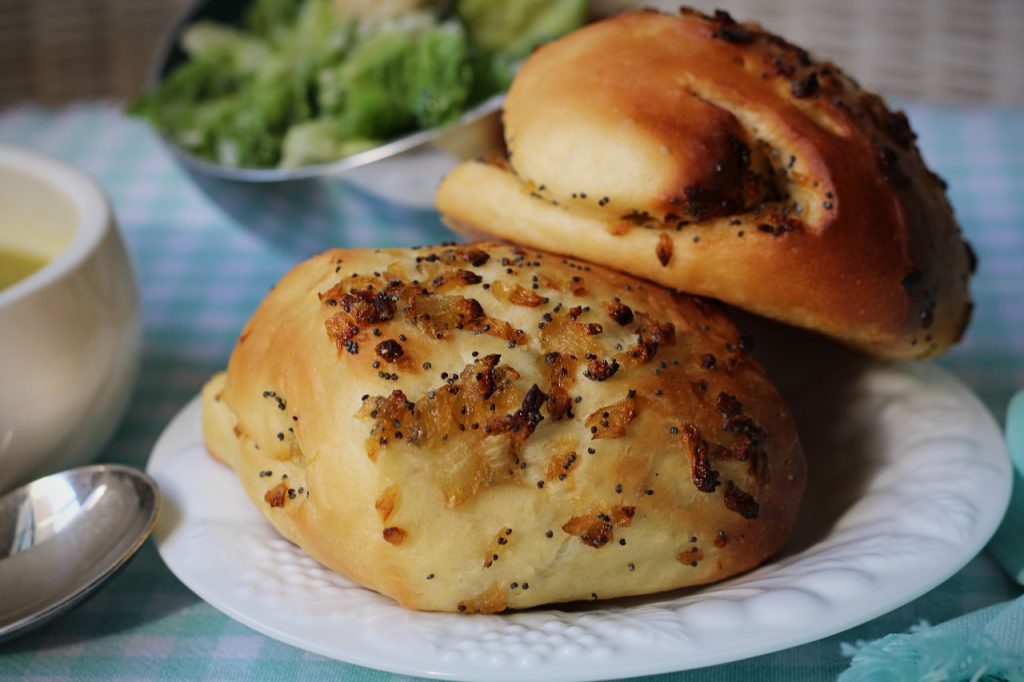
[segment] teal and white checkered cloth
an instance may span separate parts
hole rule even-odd
[[[188,181],[151,133],[142,124],[124,119],[113,105],[87,105],[56,111],[24,107],[0,112],[0,141],[39,150],[82,168],[107,188],[137,268],[144,313],[144,354],[141,375],[128,416],[103,459],[143,467],[157,436],[173,415],[193,396],[211,373],[224,365],[240,328],[271,285],[296,261],[328,245],[407,245],[451,239],[433,212],[398,209],[337,185],[330,189],[330,198],[343,204],[345,220],[299,229],[283,223],[258,235],[227,217]],[[52,680],[76,677],[111,679],[314,679],[397,680],[401,677],[332,661],[256,634],[207,605],[176,580],[148,543],[130,566],[93,599],[49,627],[0,646],[0,679],[21,677]],[[1024,384],[1024,109],[947,110],[917,106],[909,111],[927,160],[948,180],[958,216],[982,264],[973,284],[977,315],[965,342],[941,361],[972,386],[1000,420],[1012,393]],[[849,664],[840,652],[839,642],[872,639],[904,630],[923,619],[935,623],[1020,595],[1021,589],[984,553],[943,585],[898,610],[838,636],[778,653],[698,671],[661,676],[659,680],[817,680],[833,678]]]

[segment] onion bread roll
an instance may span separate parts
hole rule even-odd
[[[975,264],[946,200],[944,182],[924,165],[905,114],[892,111],[836,68],[752,24],[738,24],[722,11],[711,17],[685,10],[679,16],[636,11],[583,28],[536,51],[515,78],[505,103],[504,119],[508,158],[491,163],[469,162],[457,167],[440,186],[436,205],[456,230],[497,236],[605,265],[687,292],[714,297],[759,314],[826,334],[879,357],[920,358],[937,355],[960,338],[969,321],[968,277]]]
[[[779,549],[791,531],[805,484],[804,460],[792,419],[777,391],[750,353],[750,343],[713,304],[595,266],[518,247],[483,243],[415,249],[331,250],[298,265],[269,293],[241,334],[226,371],[212,379],[203,391],[204,435],[211,453],[235,469],[253,503],[278,530],[319,562],[416,610],[491,612],[555,602],[634,595],[715,581],[751,568]]]

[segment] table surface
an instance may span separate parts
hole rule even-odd
[[[0,142],[20,145],[55,156],[90,173],[107,189],[137,268],[144,316],[144,346],[141,373],[127,417],[101,459],[144,467],[155,440],[169,420],[194,395],[212,372],[224,366],[239,330],[270,286],[295,262],[325,246],[410,245],[452,239],[433,212],[399,209],[338,185],[332,192],[343,205],[347,218],[312,237],[297,234],[295,240],[267,239],[228,217],[193,186],[143,124],[123,118],[115,105],[98,103],[57,110],[23,107],[0,111]],[[184,587],[165,567],[149,542],[130,565],[92,600],[51,626],[0,646],[0,676],[54,679],[73,677],[152,679],[320,679],[397,680],[403,677],[328,660],[257,634],[216,611]],[[950,195],[964,230],[979,255],[981,266],[972,286],[977,310],[966,340],[940,361],[975,389],[1000,421],[1012,392],[1024,384],[1024,108],[948,109],[911,106],[909,112],[926,158],[950,183]],[[838,644],[903,630],[923,619],[935,623],[1022,594],[987,553],[983,553],[943,585],[898,610],[844,633],[797,648],[712,668],[656,678],[717,681],[757,679],[816,680],[833,677],[847,666]]]

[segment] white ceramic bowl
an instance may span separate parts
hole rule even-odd
[[[34,152],[0,145],[0,250],[23,252],[48,259],[44,267],[0,292],[0,492],[34,477],[91,461],[107,443],[125,412],[138,370],[141,342],[137,286],[133,270],[104,192],[85,174]]]

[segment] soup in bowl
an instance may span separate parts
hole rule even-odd
[[[137,372],[140,353],[140,325],[137,287],[132,266],[104,193],[94,182],[80,171],[31,151],[0,145],[0,492],[35,477],[92,460],[108,442],[127,407]]]

